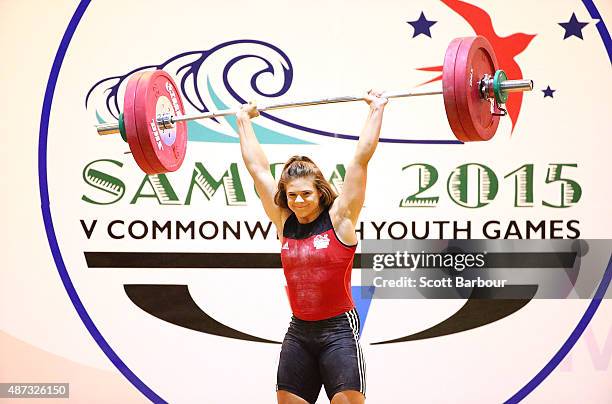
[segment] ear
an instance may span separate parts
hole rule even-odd
[[[315,188],[318,196],[319,202],[320,202],[324,199],[328,199],[326,198],[325,197],[325,193],[317,187]]]

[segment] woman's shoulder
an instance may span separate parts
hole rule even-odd
[[[284,226],[284,225],[289,219],[290,218],[295,216],[293,212],[289,209],[282,209],[281,216],[281,225]]]
[[[291,210],[287,209],[283,209],[281,213],[281,216],[279,225],[278,229],[279,239],[281,239],[285,232],[285,228],[288,224],[290,227],[292,222],[293,223],[295,216]]]
[[[355,232],[355,226],[349,218],[339,214],[336,202],[339,199],[337,198],[330,206],[328,210],[328,216],[332,227],[336,236],[341,243],[347,246],[353,246],[357,244],[357,238]]]

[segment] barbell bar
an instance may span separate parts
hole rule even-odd
[[[366,98],[359,96],[338,96],[340,97],[325,98],[309,100],[291,101],[261,106],[255,108],[260,112],[290,108],[359,101],[364,101]],[[209,119],[231,115],[235,115],[240,109],[227,109],[195,114],[189,114],[173,116],[166,114],[160,114],[156,120],[158,125],[167,129],[171,128],[176,122],[183,122],[195,120]],[[512,92],[531,91],[534,83],[530,80],[506,80],[500,83],[500,94],[506,94]],[[443,90],[435,91],[419,92],[415,91],[407,92],[403,91],[383,93],[382,97],[387,99],[436,95],[443,95]],[[116,123],[107,123],[96,125],[96,128],[99,135],[107,135],[121,133],[119,122]],[[482,91],[488,99],[494,96],[493,82],[491,77],[491,83],[486,85]],[[497,70],[501,73],[505,76],[504,70]]]

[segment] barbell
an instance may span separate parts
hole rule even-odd
[[[395,98],[434,95],[443,95],[445,109],[451,129],[457,138],[464,142],[490,140],[496,132],[500,116],[507,114],[503,107],[510,92],[529,91],[533,90],[533,81],[524,79],[508,80],[504,71],[499,69],[496,57],[488,40],[482,36],[456,38],[451,41],[446,51],[444,59],[441,91],[411,91],[385,92],[382,97]],[[158,174],[175,171],[180,167],[185,157],[187,141],[187,121],[219,117],[236,114],[238,110],[232,109],[194,114],[186,114],[181,96],[172,77],[163,70],[137,72],[129,78],[125,91],[123,110],[117,123],[107,123],[96,125],[97,132],[101,135],[120,133],[124,140],[129,144],[130,150],[139,167],[147,174]],[[259,111],[365,100],[363,96],[341,96],[309,100],[301,100],[258,106]]]

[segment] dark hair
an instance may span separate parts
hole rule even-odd
[[[312,177],[315,187],[320,194],[320,205],[325,209],[329,207],[338,195],[334,191],[329,183],[323,176],[317,165],[309,158],[305,156],[299,156],[297,155],[290,158],[285,165],[282,172],[274,198],[275,203],[279,206],[283,208],[289,209],[287,201],[286,188],[288,182],[294,179]]]

